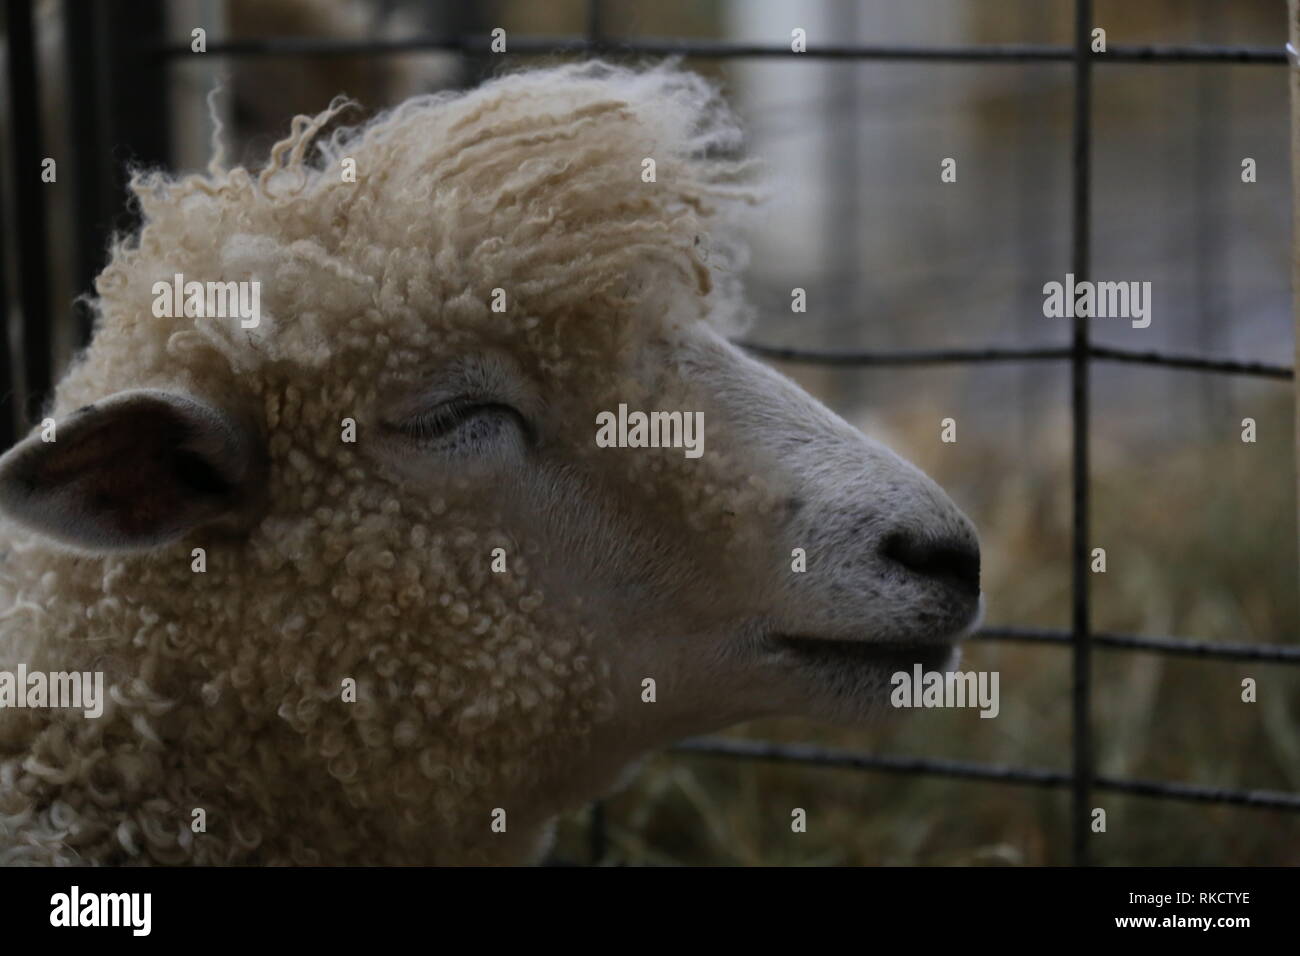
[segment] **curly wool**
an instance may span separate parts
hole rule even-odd
[[[434,360],[486,341],[506,343],[533,375],[576,389],[647,324],[744,318],[735,280],[742,249],[730,238],[737,213],[751,198],[743,165],[732,160],[739,133],[707,83],[669,67],[634,72],[597,63],[506,76],[465,94],[418,97],[363,126],[316,141],[347,105],[296,120],[261,173],[215,165],[203,176],[138,175],[133,183],[144,226],[116,246],[98,282],[94,342],[58,388],[50,414],[57,419],[127,387],[184,390],[254,421],[270,456],[266,514],[240,538],[209,527],[147,554],[77,555],[10,525],[0,569],[0,669],[103,670],[109,699],[99,720],[64,711],[0,710],[0,862],[223,863],[493,862],[530,853],[505,837],[485,849],[480,835],[499,792],[524,788],[546,770],[537,754],[581,747],[611,703],[591,634],[531,580],[537,547],[514,542],[496,506],[461,488],[424,501],[339,438],[339,420],[351,414],[364,435],[380,388],[415,388]],[[261,324],[249,330],[227,319],[153,317],[153,285],[178,273],[192,279],[261,282]],[[511,575],[491,575],[483,557],[495,547],[512,548]],[[656,160],[656,184],[640,189],[643,158]],[[192,548],[206,548],[207,572],[191,571]],[[357,702],[339,702],[344,678],[357,681]],[[508,290],[509,311],[490,310],[494,289]],[[207,813],[207,833],[190,828],[197,808]]]

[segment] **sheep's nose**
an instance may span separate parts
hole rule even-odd
[[[973,538],[926,538],[903,532],[895,532],[884,538],[880,554],[916,575],[936,580],[972,596],[978,596],[980,589],[980,554],[978,544]]]

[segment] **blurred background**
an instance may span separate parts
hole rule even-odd
[[[341,92],[378,111],[418,92],[469,86],[499,71],[564,58],[525,37],[580,39],[593,26],[586,0],[90,0],[8,4],[0,149],[6,364],[12,386],[0,415],[6,439],[24,431],[89,328],[80,296],[102,265],[108,234],[133,225],[123,186],[128,163],[200,170],[209,157],[211,89],[232,159],[257,167],[297,112],[316,113]],[[960,62],[690,57],[686,65],[716,79],[745,122],[749,152],[767,165],[772,197],[753,241],[750,342],[847,351],[1069,345],[1069,320],[1044,318],[1042,285],[1069,272],[1073,66],[1067,62]],[[1250,63],[1099,63],[1093,70],[1092,277],[1152,282],[1151,327],[1098,319],[1090,325],[1097,344],[1291,365],[1295,351],[1290,291],[1290,131],[1285,67]],[[1091,545],[1107,549],[1107,572],[1090,577],[1095,630],[1246,643],[1297,644],[1297,560],[1293,393],[1289,382],[1129,364],[1093,363]],[[601,810],[601,862],[665,864],[1062,864],[1071,861],[1068,790],[667,754],[653,758]],[[930,472],[982,529],[988,625],[1069,629],[1071,502],[1068,362],[882,368],[780,367],[842,414]],[[1098,774],[1239,788],[1300,792],[1300,672],[1293,666],[1169,657],[1099,648],[1093,652],[1093,740]],[[598,28],[609,38],[683,38],[788,46],[792,28],[805,29],[809,45],[1072,44],[1071,0],[602,0]],[[980,641],[969,644],[963,667],[1001,672],[1001,716],[981,721],[975,711],[919,711],[875,729],[844,730],[792,719],[744,725],[729,736],[1070,771],[1070,648]],[[1110,865],[1300,864],[1300,813],[1101,793],[1108,831],[1091,837],[1092,859]],[[1281,0],[1095,0],[1093,21],[1113,44],[1211,44],[1282,48],[1287,11]],[[510,55],[401,47],[403,40],[485,34],[506,29]],[[584,862],[592,852],[590,811],[563,821],[555,857]],[[352,43],[353,55],[323,54],[316,41]],[[790,832],[793,807],[808,810],[807,833]],[[39,183],[42,158],[57,159],[57,181]],[[1241,702],[1242,678],[1257,680],[1258,703]],[[940,162],[957,159],[957,182],[940,183]],[[940,442],[941,419],[956,419],[958,441]],[[793,288],[807,290],[807,312],[791,312]],[[1244,417],[1256,419],[1258,441],[1241,442]],[[197,26],[212,52],[188,52]],[[374,39],[390,43],[381,56],[358,50]],[[1242,182],[1243,159],[1255,160],[1256,182]]]

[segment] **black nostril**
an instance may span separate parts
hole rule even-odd
[[[944,580],[962,589],[978,595],[980,587],[980,557],[978,545],[972,541],[952,539],[925,539],[901,533],[887,535],[881,546],[881,554],[917,575]]]

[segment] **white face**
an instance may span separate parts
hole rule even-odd
[[[574,613],[610,666],[616,708],[613,735],[645,747],[763,715],[794,714],[857,721],[887,699],[890,675],[918,663],[940,669],[954,656],[954,644],[973,628],[980,608],[978,543],[972,524],[921,471],[864,436],[786,379],[742,353],[703,325],[635,348],[598,395],[553,391],[503,351],[490,349],[449,361],[434,373],[426,391],[384,399],[385,456],[406,485],[427,495],[494,502],[503,528],[536,557],[532,571],[553,605],[580,598]],[[679,448],[595,448],[596,414],[622,402],[632,409],[701,411],[705,422],[703,454],[692,461]],[[645,708],[639,696],[646,676],[658,683],[658,707]],[[647,383],[636,397],[619,391],[631,382]],[[803,549],[806,571],[795,571],[795,549]]]

